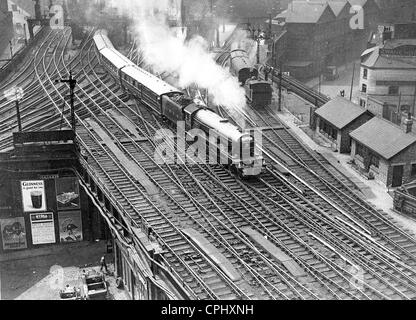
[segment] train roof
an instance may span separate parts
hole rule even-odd
[[[241,132],[239,128],[229,122],[228,120],[221,117],[214,112],[209,110],[202,109],[196,113],[195,117],[200,121],[212,128],[224,136],[232,139],[232,141],[238,141],[242,137],[248,135]]]
[[[105,48],[110,48],[114,49],[114,47],[112,43],[109,38],[108,39],[107,32],[104,30],[99,30],[97,31],[96,31],[94,36],[93,39],[98,50],[100,51]]]
[[[101,50],[100,49],[100,53],[108,60],[118,69],[120,69],[128,65],[132,65],[132,62],[117,51],[117,50],[109,48],[105,48]]]
[[[257,70],[254,65],[254,64],[251,63],[246,55],[245,56],[239,55],[235,55],[237,56],[232,57],[231,60],[232,67],[238,70],[244,69]]]
[[[174,87],[152,74],[142,69],[137,66],[130,66],[123,68],[122,72],[142,84],[148,88],[153,92],[160,96],[161,95],[169,93],[177,93],[184,94],[180,90]]]

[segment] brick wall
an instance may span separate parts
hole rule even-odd
[[[338,144],[339,152],[342,153],[350,153],[351,151],[351,139],[349,134],[353,131],[361,126],[365,123],[372,118],[372,116],[366,113],[361,116],[342,130],[339,131],[339,140]]]
[[[389,160],[381,158],[380,157],[379,168],[371,166],[369,171],[374,174],[375,179],[381,182],[387,186],[391,186],[393,179],[393,167],[395,166],[404,165],[403,182],[409,181],[411,177],[412,164],[416,164],[416,143],[414,145],[404,150],[396,156]],[[364,162],[362,157],[356,154],[356,141],[352,140],[351,156],[357,165],[361,168],[365,168]]]
[[[8,11],[8,5],[7,0],[0,0],[0,55],[2,55],[5,50],[9,47],[9,42],[12,38],[13,34],[13,30],[12,13]],[[8,55],[7,58],[9,58]],[[5,58],[7,57],[2,57]]]
[[[400,106],[408,106],[412,108],[414,100],[416,77],[416,68],[410,69],[369,69],[362,66],[360,72],[360,98],[368,104],[372,104],[376,114],[382,114],[380,105],[377,106],[376,100],[382,103],[386,103],[393,106],[398,106],[400,99]],[[401,97],[398,95],[389,95],[389,86],[397,86],[399,87],[399,92],[401,93]],[[367,87],[367,93],[361,92],[364,83]],[[364,69],[367,69],[367,79],[364,79],[363,75]],[[382,79],[383,83],[376,83]],[[372,101],[369,100],[371,96]]]

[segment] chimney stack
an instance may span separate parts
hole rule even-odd
[[[407,134],[411,132],[412,132],[413,123],[413,119],[411,113],[408,113],[408,117],[405,119],[404,119],[402,127],[405,133]]]

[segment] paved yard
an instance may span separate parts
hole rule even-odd
[[[350,95],[351,88],[351,84],[353,72],[353,64],[355,64],[354,77],[353,88],[352,101],[358,104],[359,100],[359,92],[360,70],[360,61],[355,61],[339,67],[338,70],[339,74],[339,78],[335,80],[331,81],[324,80],[324,78],[322,75],[321,80],[320,91],[328,96],[332,98],[338,96],[341,90],[345,90],[345,97],[349,99]],[[307,85],[319,91],[319,77],[313,79],[306,82]]]
[[[106,253],[106,247],[105,242],[85,242],[77,244],[54,246],[36,250],[37,256],[29,257],[21,259],[18,254],[16,257],[12,256],[13,260],[0,262],[0,299],[7,300],[60,300],[59,291],[67,285],[79,287],[81,284],[80,276],[84,270],[88,271],[94,268],[99,271],[99,265],[100,257]],[[115,283],[115,278],[111,275],[114,271],[114,267],[112,263],[112,254],[107,254],[106,257],[110,275],[106,276],[109,287],[109,299],[123,300],[126,299],[124,291],[116,288]],[[4,255],[1,260],[6,260]]]

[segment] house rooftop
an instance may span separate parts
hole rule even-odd
[[[359,128],[350,133],[350,136],[359,143],[365,146],[385,159],[388,160],[395,156],[416,142],[416,135],[412,133],[407,134],[399,127],[383,119],[376,117],[374,117]]]
[[[344,128],[349,124],[359,117],[367,112],[366,109],[363,108],[342,97],[336,97],[316,110],[315,113],[322,118],[340,130]]]

